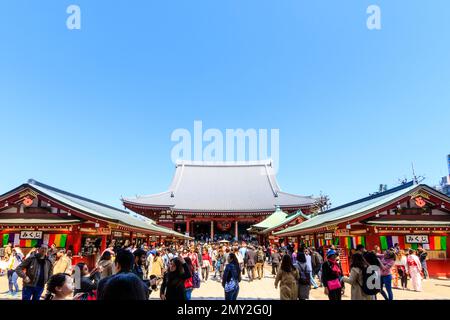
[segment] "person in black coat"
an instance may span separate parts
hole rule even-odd
[[[149,289],[144,282],[137,275],[132,272],[132,268],[134,264],[134,256],[130,251],[121,249],[117,253],[115,261],[115,266],[116,274],[105,278],[101,280],[98,285],[97,300],[148,300],[149,293]]]
[[[244,258],[244,261],[247,268],[247,272],[249,279],[250,283],[251,282],[256,278],[255,275],[256,258],[256,254],[255,250],[253,246],[248,246],[247,251]]]
[[[160,293],[161,300],[176,301],[186,301],[185,286],[185,281],[192,277],[192,274],[186,262],[180,255],[179,257],[172,259],[169,266],[169,272],[166,272],[161,286]]]

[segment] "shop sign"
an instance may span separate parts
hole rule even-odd
[[[411,244],[427,244],[429,243],[429,239],[428,235],[406,235],[406,243]]]
[[[21,231],[20,234],[20,239],[37,240],[38,240],[42,239],[43,235],[43,232],[41,231]]]
[[[111,235],[111,229],[107,228],[97,228],[97,234],[102,235]]]
[[[80,228],[80,232],[87,233],[97,233],[97,229],[93,228]]]
[[[333,233],[325,233],[324,239],[327,240],[332,240],[333,238]]]
[[[309,235],[305,235],[304,238],[307,242],[308,241],[310,240],[310,236]]]
[[[343,237],[350,236],[350,230],[346,229],[339,229],[335,231],[335,236],[338,237]]]
[[[146,236],[144,234],[140,233],[136,233],[136,237],[139,238],[145,238]]]
[[[115,231],[114,233],[113,231],[113,236],[119,238],[123,237],[122,236],[122,232],[119,232]]]
[[[130,235],[130,233],[128,232],[124,232],[123,235],[125,237],[129,237]]]

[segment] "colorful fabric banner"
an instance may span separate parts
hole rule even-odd
[[[325,246],[331,246],[332,244],[332,240],[317,239],[318,245],[318,247]]]
[[[34,240],[36,239],[20,239],[20,233],[7,233],[2,235],[2,246],[6,246],[10,241],[14,245],[18,245],[23,248],[30,248],[34,247],[43,243],[50,246],[54,243],[58,248],[65,248],[66,246],[68,234],[44,234],[42,239]]]
[[[403,236],[380,236],[380,240],[381,250],[383,250],[384,251],[390,249],[388,248],[393,248],[397,243],[401,249],[406,247],[405,242],[405,237]]]
[[[345,247],[348,249],[356,249],[357,245],[361,245],[365,246],[366,243],[365,238],[364,236],[356,236],[358,237],[348,236],[350,237],[345,237]]]

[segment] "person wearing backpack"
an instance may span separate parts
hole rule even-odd
[[[323,263],[322,268],[322,283],[325,288],[325,294],[329,296],[329,300],[342,300],[342,296],[344,292],[345,288],[342,284],[341,280],[343,273],[341,267],[337,261],[337,252],[331,248],[327,253],[327,260]]]
[[[343,282],[351,284],[351,300],[373,300],[373,295],[369,295],[364,292],[365,283],[364,277],[364,273],[366,272],[369,265],[361,253],[358,252],[352,255],[351,262],[351,268],[349,277],[343,276]]]
[[[258,247],[257,253],[256,256],[256,271],[258,279],[261,280],[264,276],[264,271],[265,255],[263,251],[262,247]]]
[[[295,266],[299,273],[298,288],[298,300],[309,300],[310,291],[311,289],[311,285],[310,280],[312,272],[307,262],[306,256],[304,252],[298,252],[297,254]]]

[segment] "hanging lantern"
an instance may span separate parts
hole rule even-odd
[[[32,205],[33,204],[33,200],[29,197],[28,196],[24,198],[22,203],[23,203],[24,206],[28,207]]]

